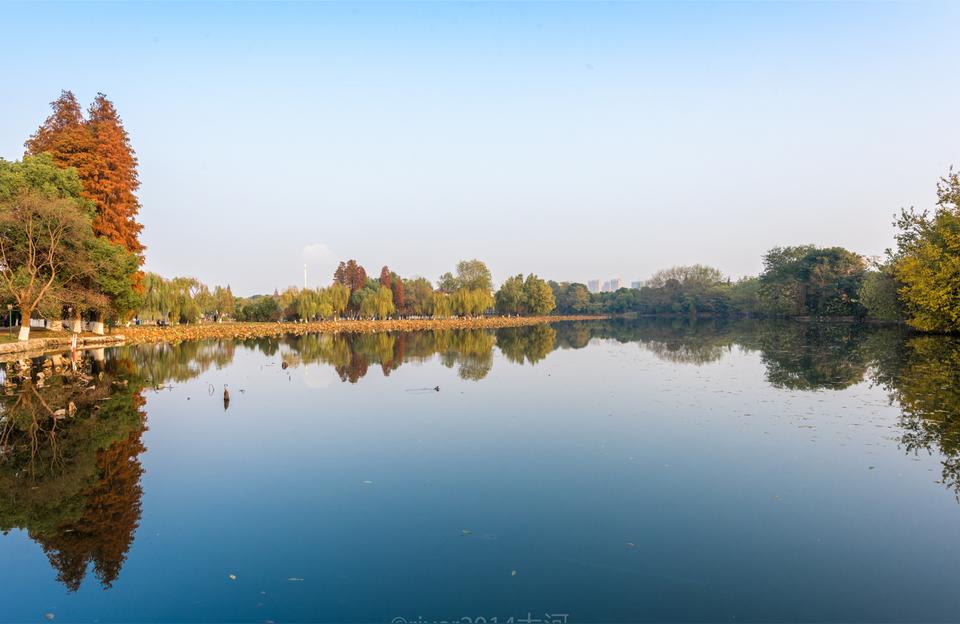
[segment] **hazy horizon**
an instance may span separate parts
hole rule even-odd
[[[310,285],[328,285],[337,261],[354,257],[373,275],[385,264],[405,277],[421,275],[433,281],[461,259],[478,258],[488,263],[497,282],[521,271],[560,281],[621,278],[626,286],[670,265],[702,263],[735,277],[760,272],[762,254],[773,245],[839,245],[871,257],[893,244],[892,215],[902,206],[931,207],[937,179],[960,162],[960,85],[951,79],[960,51],[955,31],[960,8],[950,2],[921,3],[573,4],[6,4],[0,46],[9,62],[0,126],[0,158],[16,160],[62,89],[72,90],[85,108],[99,90],[115,103],[139,157],[146,268],[166,276],[189,275],[245,295],[301,284],[306,261]]]

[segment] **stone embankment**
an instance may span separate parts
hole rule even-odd
[[[71,334],[64,332],[62,336],[37,338],[27,340],[0,344],[0,362],[10,361],[39,356],[44,354],[65,351],[71,348],[72,338]],[[77,348],[84,349],[112,346],[124,343],[125,337],[119,333],[105,336],[79,336],[77,340]]]
[[[132,327],[114,330],[123,333],[126,344],[162,342],[172,343],[184,341],[217,338],[221,339],[267,337],[313,333],[353,333],[387,331],[404,331],[458,329],[473,329],[515,327],[571,320],[594,320],[605,317],[591,316],[542,316],[538,317],[489,317],[434,319],[360,320],[321,321],[306,323],[243,323],[237,322],[181,325],[167,327],[143,326]]]

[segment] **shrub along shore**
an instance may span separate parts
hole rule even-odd
[[[173,343],[184,341],[218,338],[235,339],[315,333],[360,333],[364,332],[472,329],[514,327],[573,320],[592,320],[608,318],[604,316],[566,315],[551,316],[510,316],[456,317],[435,319],[351,320],[330,320],[301,323],[251,322],[233,322],[177,325],[168,327],[140,326],[114,330],[118,334],[123,334],[125,344],[154,343],[162,342]]]

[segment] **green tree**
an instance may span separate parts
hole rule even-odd
[[[230,314],[234,308],[234,297],[230,286],[228,285],[225,287],[216,286],[213,293],[213,297],[215,302],[216,311],[219,316]]]
[[[433,308],[434,292],[432,286],[428,280],[421,277],[410,280],[404,280],[404,290],[406,302],[406,308],[408,313],[415,316],[429,316],[433,314]]]
[[[330,303],[332,314],[338,317],[342,317],[348,306],[350,298],[350,291],[349,287],[343,284],[334,284],[326,289],[330,299]]]
[[[520,315],[524,310],[525,294],[523,276],[519,274],[509,278],[501,285],[495,296],[495,304],[497,312],[508,315]]]
[[[760,296],[761,283],[759,277],[743,277],[732,284],[729,290],[729,299],[730,311],[744,315],[750,315],[759,313],[761,309]]]
[[[556,306],[552,290],[546,282],[533,274],[529,274],[523,284],[523,308],[525,313],[536,316],[549,314]]]
[[[765,269],[760,278],[760,301],[766,312],[776,315],[803,315],[836,316],[858,315],[863,311],[857,299],[866,271],[866,264],[861,256],[840,247],[820,248],[809,246],[774,248],[764,256]]]
[[[908,323],[922,331],[960,332],[960,174],[951,168],[947,176],[940,180],[937,189],[938,201],[933,215],[912,210],[903,210],[896,224],[900,230],[897,237],[898,249],[892,259],[894,276],[902,285],[899,292],[906,304],[909,316]]]
[[[359,308],[361,317],[370,318],[385,319],[395,311],[392,296],[392,292],[390,288],[383,286],[379,286],[376,290],[370,291],[364,290],[364,295],[361,300]]]
[[[310,289],[305,289],[299,293],[296,303],[296,309],[297,315],[301,320],[310,321],[314,320],[317,316],[320,308],[321,298],[317,291]]]
[[[559,311],[565,313],[581,314],[588,311],[591,303],[591,299],[589,291],[585,285],[580,283],[573,283],[571,284],[561,284],[555,291],[555,297]]]
[[[474,259],[460,261],[457,265],[457,275],[456,282],[458,288],[470,290],[483,290],[488,292],[492,292],[492,277],[490,272],[486,265],[481,261]]]
[[[900,285],[889,266],[882,266],[878,270],[870,271],[865,275],[859,294],[859,299],[867,312],[867,316],[874,319],[886,321],[897,321],[904,318],[904,310],[898,293]]]
[[[82,185],[75,170],[58,168],[47,154],[16,162],[0,161],[0,203],[7,229],[3,241],[9,254],[5,275],[12,278],[16,274],[31,277],[25,281],[13,280],[7,283],[8,290],[16,281],[22,286],[33,285],[22,292],[27,308],[20,307],[26,320],[34,310],[40,310],[46,318],[60,319],[62,308],[69,306],[80,312],[85,307],[123,317],[137,305],[138,297],[131,284],[138,269],[131,262],[135,258],[119,246],[92,236],[92,221],[95,210],[94,204],[82,196]],[[58,250],[43,263],[37,252],[42,249],[50,250],[50,243]],[[42,233],[37,228],[46,229],[44,246],[31,248],[31,240],[38,243]],[[39,296],[30,306],[28,290]],[[52,262],[59,265],[51,282]],[[29,336],[29,322],[24,322],[24,335]],[[55,256],[68,254],[59,262]]]
[[[432,315],[437,318],[448,318],[453,314],[452,297],[450,294],[441,291],[436,294],[433,300],[433,308]]]
[[[460,287],[457,279],[451,272],[443,273],[438,280],[438,290],[445,293],[452,293]]]
[[[44,302],[45,298],[54,296],[57,291],[77,277],[77,271],[88,272],[78,267],[86,263],[86,245],[93,235],[90,219],[69,199],[48,199],[34,191],[0,202],[0,284],[4,293],[14,300],[22,315],[19,339],[24,342],[29,339],[31,314]]]

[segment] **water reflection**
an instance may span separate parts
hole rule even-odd
[[[139,346],[85,354],[74,364],[56,356],[3,365],[4,394],[0,399],[0,531],[22,530],[41,546],[65,588],[76,591],[89,570],[107,588],[117,579],[141,517],[142,434],[146,431],[145,392],[192,379],[211,369],[226,367],[242,350],[259,352],[286,368],[319,364],[332,367],[343,382],[356,384],[377,367],[385,377],[405,364],[436,359],[466,380],[482,381],[494,367],[497,351],[511,364],[536,365],[556,350],[583,349],[593,341],[609,340],[634,344],[669,365],[702,366],[718,362],[736,350],[758,353],[768,384],[793,391],[837,391],[865,381],[882,386],[901,410],[900,444],[908,454],[923,452],[942,454],[942,482],[960,499],[960,339],[940,336],[918,336],[899,328],[844,324],[730,322],[702,323],[610,320],[479,331],[449,331],[321,335]]]
[[[147,427],[142,390],[129,360],[100,361],[88,354],[73,366],[58,357],[5,365],[0,430],[0,530],[22,529],[40,545],[57,573],[57,579],[71,591],[76,591],[90,568],[105,588],[117,580],[140,519],[142,491],[140,485],[141,467],[138,457],[145,450],[140,438]]]

